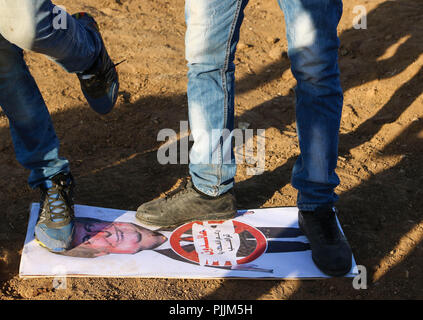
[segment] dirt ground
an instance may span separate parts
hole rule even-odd
[[[340,65],[345,96],[340,138],[338,172],[342,182],[337,191],[341,199],[337,205],[340,210],[339,218],[358,264],[366,266],[368,289],[355,290],[349,278],[303,281],[76,278],[68,278],[67,289],[55,290],[50,279],[21,280],[17,274],[26,231],[30,203],[39,199],[39,193],[29,188],[26,183],[28,172],[16,162],[5,115],[0,116],[0,300],[37,299],[51,300],[62,299],[128,300],[133,299],[239,299],[253,300],[306,299],[423,299],[423,276],[420,269],[423,264],[423,93],[423,8],[421,0],[350,0],[344,2],[344,13],[339,28],[341,42]],[[99,116],[88,107],[80,91],[76,77],[68,74],[43,56],[31,53],[26,54],[27,61],[46,101],[62,144],[61,154],[69,159],[77,184],[75,203],[121,209],[134,210],[142,203],[161,196],[178,184],[188,173],[185,165],[160,165],[157,160],[157,133],[165,127],[179,131],[179,121],[187,120],[186,77],[187,66],[184,57],[184,1],[128,0],[62,0],[59,4],[65,6],[69,12],[84,11],[92,13],[98,20],[111,55],[116,62],[127,58],[118,68],[121,81],[121,91],[116,109],[107,116]],[[295,83],[286,54],[285,30],[283,16],[275,0],[251,0],[247,8],[236,59],[237,75],[236,122],[248,122],[251,129],[266,129],[266,170],[262,175],[247,176],[245,164],[240,166],[237,175],[236,192],[240,208],[295,206],[296,192],[289,183],[292,166],[299,152],[295,130],[294,87]],[[353,29],[356,5],[363,5],[367,11],[367,29]]]

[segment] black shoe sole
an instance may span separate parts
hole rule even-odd
[[[331,276],[332,277],[342,277],[349,273],[350,269],[351,271],[352,264],[351,262],[347,270],[334,270],[336,271],[328,270],[323,268],[317,264],[313,257],[312,258],[312,259],[314,263],[318,268],[321,271],[327,275]]]

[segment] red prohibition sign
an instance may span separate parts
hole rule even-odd
[[[241,258],[237,260],[237,264],[245,264],[255,260],[265,252],[267,248],[267,242],[265,237],[262,232],[255,228],[247,224],[234,220],[232,220],[234,227],[236,233],[239,234],[247,230],[256,240],[256,247],[253,252],[246,257]],[[173,250],[179,255],[184,258],[193,262],[199,263],[199,258],[197,252],[193,250],[189,252],[183,249],[181,245],[181,241],[186,241],[186,239],[181,238],[187,231],[191,230],[194,223],[203,225],[203,222],[199,221],[195,221],[181,226],[174,231],[171,236],[169,241]],[[220,224],[225,221],[208,221],[209,224]],[[226,262],[226,266],[231,266],[231,262]],[[217,265],[217,263],[213,263],[213,265]]]

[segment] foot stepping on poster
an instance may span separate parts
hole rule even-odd
[[[80,205],[75,205],[76,227],[72,248],[62,254],[51,253],[37,243],[34,237],[34,229],[38,214],[39,204],[33,203],[30,209],[30,216],[26,238],[21,259],[19,275],[24,278],[37,277],[118,277],[207,279],[220,278],[316,279],[329,277],[318,269],[312,260],[309,242],[298,227],[298,209],[294,207],[267,208],[247,210],[240,210],[234,219],[225,221],[197,221],[188,223],[172,229],[166,229],[142,225],[135,217],[136,212]],[[358,274],[356,263],[353,256],[351,271],[344,277],[353,277]]]

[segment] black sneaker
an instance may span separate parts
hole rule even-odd
[[[196,190],[189,179],[180,188],[163,198],[155,200],[145,203],[138,208],[136,215],[137,219],[141,222],[147,224],[164,227],[174,227],[191,221],[218,220],[224,220],[234,218],[237,213],[235,196],[232,190],[217,197],[211,197]]]
[[[73,192],[74,182],[71,174],[66,174],[60,173],[46,182],[46,186],[40,186],[41,196],[39,215],[37,223],[35,227],[35,236],[37,241],[43,246],[52,252],[58,253],[69,249],[71,245],[74,233],[74,213]]]
[[[118,75],[116,71],[116,65],[113,63],[108,54],[101,36],[98,25],[92,16],[84,12],[80,12],[73,15],[72,16],[86,27],[90,31],[97,34],[101,38],[102,48],[99,56],[91,68],[77,75],[80,82],[82,91],[87,101],[93,110],[101,114],[107,114],[112,110],[117,100],[119,85]]]
[[[350,271],[352,264],[352,251],[345,237],[342,233],[338,226],[336,218],[336,208],[332,207],[324,207],[311,211],[303,211],[299,210],[298,215],[298,220],[301,231],[306,235],[309,241],[312,252],[312,258],[317,267],[323,272],[331,276],[342,276],[346,274]]]

